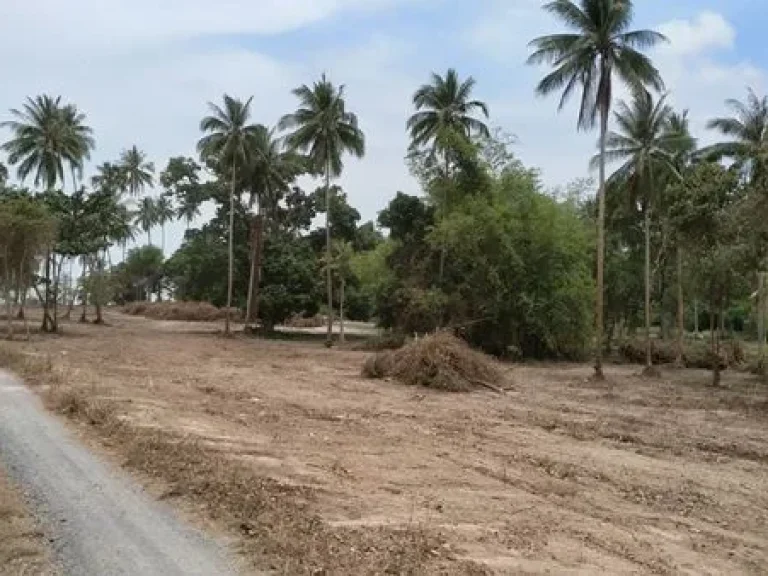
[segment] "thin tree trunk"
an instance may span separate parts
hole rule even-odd
[[[151,237],[151,227],[147,229],[148,242],[148,246],[152,246]]]
[[[711,302],[710,306],[709,315],[710,342],[711,352],[715,353],[715,347],[716,343],[715,338],[716,326],[714,306],[714,302]]]
[[[721,320],[719,323],[719,327],[713,331],[714,338],[713,339],[713,387],[719,387],[721,378],[720,359],[720,347],[722,335],[722,329],[723,307],[721,303],[718,308],[718,312]]]
[[[54,332],[58,332],[58,313],[59,293],[61,272],[64,261],[64,257],[62,254],[61,259],[58,263],[54,255],[54,279],[53,298],[54,296],[53,305],[53,320]]]
[[[605,162],[606,140],[608,117],[608,105],[602,104],[600,108],[600,150],[599,173],[598,205],[597,240],[597,290],[595,304],[595,321],[596,335],[595,358],[595,379],[604,380],[603,363],[603,308],[605,233],[604,227],[605,213]]]
[[[81,274],[82,303],[82,311],[80,319],[81,323],[87,322],[88,291],[86,287],[86,278],[87,270],[89,266],[89,260],[86,254],[83,257],[83,268]]]
[[[51,270],[50,261],[51,257],[50,248],[47,248],[45,258],[45,285],[43,303],[43,319],[41,328],[42,332],[49,332],[51,331],[49,311],[50,277]]]
[[[757,314],[757,322],[759,361],[758,365],[761,372],[765,373],[765,346],[766,336],[765,331],[766,301],[766,281],[766,275],[762,272],[758,272]]]
[[[24,310],[26,299],[27,287],[24,281],[24,271],[25,273],[24,261],[26,256],[25,251],[22,251],[21,263],[19,269],[19,286],[24,288],[20,300],[19,315],[23,321],[24,328],[26,335],[28,341],[29,339],[29,325]]]
[[[103,287],[102,283],[103,277],[103,257],[100,257],[97,250],[96,257],[96,280],[97,286],[94,292],[94,303],[96,311],[96,318],[94,321],[95,324],[104,324],[102,313],[102,297]]]
[[[698,339],[700,334],[699,325],[699,318],[698,299],[694,297],[694,331],[696,339]]]
[[[344,344],[345,340],[344,323],[344,308],[345,286],[345,280],[342,275],[340,286],[340,337],[339,339],[341,344]]]
[[[327,333],[326,346],[333,346],[333,303],[331,257],[331,221],[330,217],[331,203],[331,196],[330,177],[331,165],[329,158],[326,164],[326,256],[327,260],[326,269],[326,281],[328,310]]]
[[[260,283],[262,275],[263,249],[264,242],[263,238],[264,234],[264,218],[262,214],[258,214],[256,224],[256,241],[254,258],[255,260],[253,284],[252,317],[252,321],[254,325],[258,323],[260,302]]]
[[[9,250],[6,244],[4,257],[5,261],[5,287],[4,294],[6,309],[8,339],[13,341],[13,317],[11,293],[11,269],[9,259]]]
[[[677,281],[677,353],[676,364],[681,368],[684,364],[684,334],[685,330],[684,315],[684,305],[683,276],[682,278],[683,268],[682,249],[678,246],[676,253]]]
[[[248,291],[246,307],[246,315],[245,320],[246,328],[250,327],[252,323],[252,312],[253,290],[255,274],[256,260],[256,252],[257,248],[256,243],[256,221],[254,217],[252,221],[251,230],[251,239],[250,264]]]
[[[651,299],[650,256],[650,207],[646,206],[644,212],[645,257],[645,323],[646,369],[651,369],[652,365],[651,324]]]
[[[231,312],[233,289],[233,276],[234,256],[233,252],[234,226],[234,201],[236,182],[236,163],[233,159],[233,166],[232,181],[230,195],[229,234],[228,259],[228,280],[227,303],[227,308],[225,316],[225,335],[229,336],[231,333],[230,322],[231,324]]]
[[[442,208],[441,213],[441,217],[444,219],[447,214],[448,194],[448,189],[450,166],[450,160],[447,151],[445,153],[445,172],[446,182]],[[445,241],[442,241],[439,264],[438,287],[442,288],[446,255],[447,251]],[[440,323],[442,326],[442,317]]]

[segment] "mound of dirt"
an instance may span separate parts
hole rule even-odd
[[[486,355],[471,349],[466,342],[446,332],[440,332],[412,342],[398,350],[382,352],[368,358],[363,366],[362,375],[369,378],[381,378],[392,377],[408,385],[429,387],[448,391],[461,392],[470,391],[479,387],[489,388],[500,391],[499,384],[503,377],[494,360]]]
[[[172,302],[138,302],[125,305],[121,310],[127,314],[162,320],[209,322],[223,320],[226,316],[226,308],[218,308],[210,303],[189,301]],[[240,312],[233,308],[232,317],[237,318]]]

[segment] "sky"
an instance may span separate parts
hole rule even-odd
[[[411,94],[434,73],[456,68],[462,78],[472,75],[477,81],[474,96],[490,104],[490,124],[518,137],[513,152],[529,166],[540,168],[543,184],[550,189],[591,174],[587,165],[595,150],[596,133],[577,133],[575,105],[557,112],[558,97],[538,98],[533,89],[547,69],[525,65],[531,38],[564,30],[543,9],[541,0],[119,0],[0,0],[0,119],[6,119],[10,108],[19,107],[27,96],[45,93],[60,95],[83,110],[98,142],[87,169],[105,161],[114,161],[123,149],[137,144],[161,171],[170,156],[194,156],[201,118],[206,114],[206,102],[219,102],[224,92],[243,99],[253,96],[253,121],[271,126],[297,106],[290,90],[327,72],[332,81],[346,86],[348,108],[358,114],[368,148],[364,160],[348,158],[340,183],[364,220],[373,219],[397,192],[420,193],[404,162],[408,139],[404,124],[412,111]],[[763,93],[768,87],[768,53],[762,47],[768,4],[754,0],[637,0],[634,28],[656,28],[671,41],[650,53],[664,78],[672,105],[689,110],[694,132],[702,145],[717,136],[704,130],[707,119],[726,113],[725,98],[745,98],[747,86]],[[168,227],[166,249],[169,254],[180,245],[184,226],[179,223]]]

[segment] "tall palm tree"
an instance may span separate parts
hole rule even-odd
[[[209,102],[210,115],[203,118],[200,124],[201,131],[206,134],[197,144],[198,151],[203,159],[214,158],[223,166],[232,168],[229,176],[231,180],[229,220],[229,251],[227,310],[225,320],[225,334],[230,335],[230,319],[232,300],[234,256],[233,238],[234,228],[234,205],[238,174],[238,168],[242,170],[248,165],[257,127],[249,122],[251,114],[250,109],[252,97],[244,102],[224,94],[223,99],[224,108]]]
[[[673,164],[677,172],[682,175],[691,164],[697,145],[696,139],[691,135],[688,113],[688,109],[680,112],[671,112],[665,131],[675,142],[673,153]],[[683,249],[679,242],[676,242],[677,309],[677,352],[676,365],[683,366],[684,361],[684,313],[685,315],[683,284]]]
[[[91,129],[84,124],[85,116],[77,111],[74,105],[62,105],[61,96],[39,95],[34,98],[28,97],[21,109],[11,109],[12,120],[0,123],[0,127],[9,128],[14,136],[2,145],[0,149],[8,153],[8,161],[17,167],[17,176],[23,181],[33,175],[35,185],[44,185],[47,191],[52,191],[59,182],[63,185],[65,181],[65,163],[74,175],[82,171],[82,166],[94,145]],[[45,292],[42,327],[43,332],[57,331],[56,319],[50,316],[51,255],[48,250],[45,259]]]
[[[258,124],[255,135],[251,157],[251,163],[248,167],[247,180],[250,187],[249,207],[257,206],[257,214],[253,220],[251,269],[250,273],[246,315],[246,324],[250,324],[258,320],[259,304],[259,289],[261,274],[261,260],[265,220],[274,217],[280,201],[290,190],[291,183],[301,174],[305,172],[306,163],[303,157],[290,150],[284,150],[282,141],[275,136],[274,131]]]
[[[331,261],[331,233],[330,210],[332,198],[331,179],[341,175],[343,168],[343,154],[350,153],[359,159],[365,155],[365,137],[359,126],[357,116],[346,109],[344,85],[337,87],[324,75],[311,87],[306,84],[292,91],[299,101],[299,108],[293,113],[285,116],[280,120],[279,129],[291,131],[285,139],[290,148],[307,154],[313,168],[325,175],[326,205],[326,257]],[[333,319],[332,276],[330,267],[327,267],[326,280],[328,307],[327,345],[333,345]]]
[[[172,222],[176,216],[176,211],[173,206],[171,199],[168,196],[164,195],[158,198],[155,202],[155,209],[156,223],[161,226],[161,248],[164,254],[165,252],[165,226],[168,222]]]
[[[65,136],[68,143],[68,147],[71,151],[67,159],[70,167],[74,191],[78,189],[78,182],[82,177],[83,167],[84,161],[90,159],[90,152],[95,146],[95,141],[93,137],[91,128],[84,124],[86,118],[85,114],[81,113],[74,104],[66,104],[61,111],[61,121],[64,127]]]
[[[124,172],[124,176],[127,190],[131,197],[137,197],[141,195],[146,187],[152,187],[154,180],[154,164],[146,160],[146,154],[138,149],[135,144],[129,149],[123,151],[120,157],[119,165]]]
[[[416,111],[406,123],[412,140],[411,147],[416,148],[428,146],[440,147],[441,136],[450,132],[469,138],[474,135],[486,137],[490,135],[487,125],[475,117],[474,113],[480,113],[483,117],[488,118],[488,107],[484,102],[470,99],[476,83],[474,78],[470,77],[461,82],[455,69],[449,69],[444,77],[432,72],[431,83],[422,85],[414,94],[413,101]]]
[[[599,116],[600,130],[600,151],[597,230],[597,256],[596,341],[595,376],[599,379],[604,378],[602,365],[603,335],[604,238],[605,204],[605,154],[607,127],[612,100],[613,79],[615,75],[630,86],[649,86],[658,90],[664,89],[661,77],[649,58],[640,51],[665,40],[664,36],[652,30],[629,31],[633,16],[633,0],[555,0],[543,5],[545,9],[574,32],[538,37],[529,44],[534,49],[528,60],[530,64],[549,64],[555,68],[539,82],[536,90],[541,96],[562,90],[559,109],[563,108],[575,91],[582,90],[577,129],[588,130],[594,128]]]
[[[764,186],[768,186],[768,96],[758,97],[753,90],[749,88],[746,103],[733,99],[726,100],[726,105],[733,111],[734,116],[717,118],[710,121],[706,126],[717,131],[730,139],[702,149],[698,155],[712,160],[727,159],[732,160],[742,170],[749,181]],[[758,274],[758,314],[759,366],[765,371],[765,352],[766,330],[765,324],[766,290],[765,254],[760,253],[760,270]],[[761,212],[757,217],[763,222],[765,215]]]
[[[650,330],[651,321],[650,225],[651,210],[658,198],[661,180],[671,175],[680,176],[674,164],[674,156],[679,146],[679,134],[668,129],[673,112],[664,95],[655,101],[651,94],[643,88],[635,88],[631,103],[620,102],[614,118],[619,130],[609,132],[606,137],[606,150],[602,156],[596,156],[592,161],[598,164],[603,156],[607,162],[619,161],[624,162],[608,180],[622,182],[627,186],[633,201],[641,205],[644,221],[645,249],[645,326],[646,348],[646,370],[650,371],[652,367],[652,356]]]
[[[754,181],[765,175],[768,167],[768,96],[759,97],[752,89],[748,89],[748,94],[746,103],[733,99],[726,100],[726,104],[733,112],[734,116],[716,118],[708,121],[707,128],[718,131],[729,140],[703,148],[698,154],[714,160],[726,158],[734,161],[739,166],[746,170],[750,179]]]
[[[83,162],[87,158],[94,144],[90,128],[84,124],[85,116],[77,111],[73,105],[62,105],[61,98],[47,95],[41,95],[34,98],[29,97],[21,109],[12,109],[11,114],[14,119],[0,123],[0,127],[9,128],[13,133],[13,138],[2,145],[0,149],[8,153],[8,161],[13,165],[17,165],[17,176],[23,181],[33,174],[35,185],[43,185],[49,190],[54,189],[57,183],[65,181],[64,168],[66,163],[73,171],[81,170]]]
[[[138,209],[134,215],[134,224],[140,227],[147,235],[148,241],[148,245],[152,246],[151,237],[151,229],[157,222],[157,210],[155,200],[151,197],[143,197],[139,203]]]

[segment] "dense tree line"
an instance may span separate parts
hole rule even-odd
[[[667,38],[651,30],[632,30],[633,4],[630,0],[554,0],[543,7],[568,30],[532,40],[530,63],[552,66],[535,89],[541,95],[560,93],[560,109],[573,96],[579,97],[578,129],[599,128],[599,146],[592,165],[599,172],[596,190],[584,179],[563,192],[544,190],[536,170],[522,165],[511,152],[514,138],[487,125],[492,112],[476,95],[476,81],[451,69],[416,89],[405,127],[412,141],[405,158],[423,193],[415,197],[398,192],[374,222],[364,222],[337,181],[347,159],[365,156],[364,126],[347,106],[345,89],[325,76],[292,92],[298,106],[273,128],[253,122],[252,102],[225,95],[201,121],[197,158],[174,157],[157,176],[154,165],[137,146],[128,147],[117,160],[99,165],[89,180],[82,174],[96,142],[84,114],[74,105],[47,95],[31,98],[3,124],[12,136],[2,147],[20,185],[8,183],[9,171],[0,164],[0,276],[10,319],[12,300],[22,309],[27,293],[35,291],[44,309],[43,330],[58,330],[59,308],[72,310],[75,291],[62,286],[64,264],[81,261],[80,302],[93,302],[99,322],[103,303],[155,298],[206,300],[243,314],[247,328],[270,330],[293,314],[326,314],[330,344],[335,317],[377,321],[382,327],[410,335],[447,327],[462,333],[470,342],[495,354],[575,358],[594,348],[596,376],[602,377],[602,352],[642,327],[648,367],[652,364],[652,337],[675,338],[682,361],[685,333],[709,327],[714,354],[725,331],[747,330],[765,342],[766,196],[768,149],[768,100],[750,91],[745,101],[728,100],[732,115],[711,120],[708,128],[723,136],[720,143],[700,149],[689,128],[687,113],[670,107],[661,76],[644,51]],[[165,225],[179,218],[187,224],[182,246],[165,258]],[[618,81],[630,89],[628,101],[613,102]],[[321,182],[315,191],[303,190],[298,179],[309,176]],[[140,232],[146,235],[146,245],[127,250]],[[112,263],[110,247],[122,246],[122,259]],[[213,209],[213,218],[200,223],[203,206]],[[152,233],[160,227],[160,247],[154,247]]]

